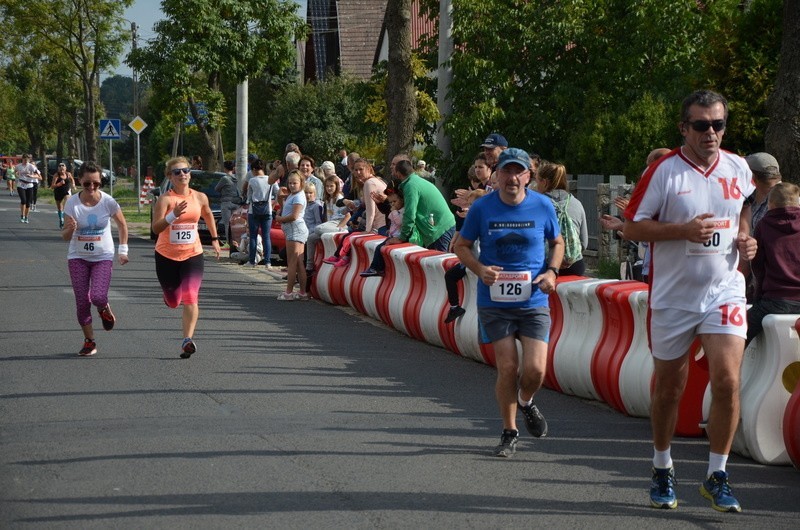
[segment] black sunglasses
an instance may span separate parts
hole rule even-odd
[[[88,182],[83,182],[81,183],[82,187],[87,188],[97,188],[101,187],[101,183],[100,182],[92,181],[86,181]]]
[[[694,130],[698,132],[703,132],[707,131],[711,126],[715,132],[718,132],[725,129],[726,125],[726,121],[723,119],[719,119],[717,120],[705,120],[687,121],[686,123]]]
[[[189,174],[191,170],[191,168],[186,167],[184,168],[180,168],[172,169],[170,173],[174,176],[178,176],[182,174],[181,173],[185,174]]]

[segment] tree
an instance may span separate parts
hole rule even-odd
[[[82,125],[87,151],[86,156],[88,160],[97,160],[97,137],[96,130],[98,81],[100,72],[114,65],[123,45],[122,12],[133,0],[0,0],[0,6],[10,27],[24,28],[24,31],[9,31],[4,37],[12,40],[18,52],[39,58],[42,62],[53,61],[80,80],[83,100],[83,118]]]
[[[18,107],[19,93],[18,89],[9,82],[6,73],[0,70],[0,116],[2,116],[3,125],[0,129],[0,153],[7,154],[18,154],[25,150],[27,145],[27,138],[25,134],[25,128],[17,109]]]
[[[414,143],[425,144],[430,143],[434,140],[435,124],[440,120],[440,114],[435,101],[426,90],[426,85],[431,82],[423,62],[416,54],[412,54],[411,65],[414,88],[415,103],[417,110],[417,120],[412,131]],[[387,104],[388,64],[385,60],[374,67],[370,87],[372,93],[369,99],[369,104],[366,109],[365,121],[379,128],[378,139],[385,142],[390,123]],[[407,149],[400,152],[408,153]]]
[[[715,19],[713,27],[719,28],[701,51],[703,70],[700,86],[711,87],[726,97],[729,105],[729,118],[724,143],[727,149],[745,154],[764,150],[765,134],[769,121],[766,105],[768,96],[774,89],[781,49],[781,22],[782,0],[751,0],[734,9],[710,3],[709,12]]]
[[[156,36],[146,46],[132,52],[126,62],[141,73],[141,78],[151,83],[153,90],[159,93],[159,99],[165,104],[164,115],[173,124],[185,121],[187,112],[194,120],[203,145],[202,155],[204,166],[213,169],[218,168],[219,131],[225,124],[225,99],[221,91],[223,76],[231,83],[239,83],[250,77],[256,77],[267,71],[279,72],[291,65],[295,51],[293,40],[305,35],[306,27],[296,13],[296,4],[288,0],[252,0],[245,2],[237,0],[163,0],[161,6],[166,18],[155,25]]]
[[[767,103],[770,119],[766,134],[766,149],[776,157],[780,164],[782,177],[786,180],[800,184],[800,33],[797,29],[800,25],[800,0],[784,0],[783,9],[783,37],[780,62],[775,88]]]
[[[414,142],[414,130],[417,120],[417,111],[412,63],[411,30],[411,0],[389,0],[386,9],[385,23],[388,33],[388,75],[386,93],[386,99],[388,119],[386,161],[397,154],[410,152]]]
[[[482,139],[492,131],[502,132],[513,145],[537,152],[548,159],[563,161],[571,173],[584,172],[638,175],[645,156],[653,147],[678,145],[680,138],[675,127],[681,100],[694,89],[709,88],[732,93],[731,101],[741,101],[748,112],[732,111],[731,145],[752,145],[762,133],[765,124],[763,102],[776,68],[772,9],[777,0],[752,0],[744,10],[742,0],[664,2],[657,0],[508,0],[500,3],[481,0],[453,0],[453,34],[455,51],[451,59],[453,79],[449,94],[454,110],[444,126],[452,142],[453,163],[443,170],[452,178],[462,178]],[[423,0],[429,10],[437,9],[437,0]]]
[[[300,146],[304,154],[308,154],[320,163],[335,156],[342,146],[357,146],[359,136],[363,137],[366,129],[364,122],[368,86],[364,83],[348,77],[329,76],[325,81],[300,85],[294,83],[287,85],[276,95],[267,119],[263,119],[256,130],[269,140],[274,152],[280,153],[287,143],[294,142]]]
[[[100,97],[106,112],[107,117],[117,119],[125,119],[129,120],[133,118],[133,79],[127,76],[115,75],[105,79],[100,87]]]

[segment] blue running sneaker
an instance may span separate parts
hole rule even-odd
[[[665,509],[676,509],[678,504],[675,489],[676,480],[673,467],[665,469],[661,468],[653,468],[653,475],[650,490],[651,507]]]
[[[716,471],[702,483],[700,487],[700,494],[711,501],[712,508],[721,512],[741,512],[741,507],[738,501],[733,495],[731,488],[728,482],[728,473],[723,471]]]

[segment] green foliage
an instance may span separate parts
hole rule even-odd
[[[567,139],[567,159],[575,172],[592,172],[592,168],[598,167],[597,161],[603,161],[604,167],[619,168],[615,174],[627,175],[631,179],[637,178],[644,168],[646,157],[652,149],[659,147],[671,147],[678,144],[680,139],[675,123],[678,110],[674,103],[668,103],[661,97],[646,92],[630,104],[628,108],[618,113],[609,112],[593,113],[594,123],[585,123],[585,134],[574,134]]]
[[[444,126],[452,141],[453,158],[444,169],[450,179],[461,178],[484,138],[491,131],[501,131],[511,144],[531,150],[549,159],[563,161],[570,172],[639,175],[646,154],[654,147],[674,147],[681,139],[676,133],[679,105],[684,96],[696,88],[715,88],[730,98],[732,110],[731,126],[742,124],[742,134],[761,137],[765,118],[763,103],[774,79],[779,45],[780,0],[754,0],[748,11],[741,11],[739,0],[720,0],[709,3],[613,0],[509,0],[501,3],[482,0],[453,0],[454,44],[456,50],[451,62],[455,76],[450,91],[454,111]],[[753,122],[733,121],[746,108]],[[706,75],[710,64],[718,64],[717,77]]]
[[[161,118],[173,124],[184,121],[187,107],[196,124],[200,144],[197,150],[213,168],[217,162],[218,134],[225,126],[228,113],[226,98],[222,92],[223,80],[231,87],[250,77],[258,77],[267,72],[279,72],[289,67],[294,57],[294,40],[305,35],[306,25],[296,13],[296,4],[288,0],[252,0],[245,2],[237,0],[162,0],[162,10],[167,18],[154,24],[157,38],[128,55],[127,64],[139,71],[143,80],[150,82],[159,99],[156,107],[162,112]],[[206,115],[200,116],[199,103],[204,104]]]
[[[727,149],[747,153],[764,150],[764,137],[768,122],[766,101],[774,86],[780,53],[782,33],[782,0],[753,0],[746,9],[722,9],[715,3],[711,3],[711,14],[720,30],[703,50],[702,59],[705,68],[703,82],[725,95],[729,102],[729,123],[724,142]]]
[[[297,143],[303,152],[311,156],[320,163],[325,160],[331,160],[343,146],[353,151],[360,137],[367,137],[375,129],[364,123],[367,97],[370,89],[367,84],[345,77],[332,77],[326,81],[304,85],[292,84],[285,86],[277,95],[269,119],[264,121],[264,135],[276,149],[278,155],[282,154],[284,146],[290,142]]]
[[[133,118],[133,79],[126,76],[115,75],[105,79],[102,83],[100,89],[100,98],[103,103],[107,118],[124,119],[129,120]]]
[[[305,33],[305,24],[295,13],[296,5],[288,0],[253,0],[246,2],[235,0],[162,0],[162,9],[166,18],[156,23],[154,28],[158,37],[129,55],[126,63],[139,71],[143,80],[150,82],[161,95],[161,101],[169,105],[164,109],[173,121],[183,118],[186,102],[204,102],[208,111],[208,121],[211,129],[224,126],[225,102],[219,91],[222,76],[232,83],[238,83],[250,76],[258,76],[270,69],[278,71],[290,66],[294,51],[293,40]]]
[[[412,74],[414,79],[418,119],[415,126],[414,137],[416,142],[422,144],[433,143],[435,130],[435,125],[441,118],[436,101],[431,95],[433,91],[432,81],[427,75],[426,65],[418,54],[412,54],[411,61]],[[386,99],[386,88],[388,80],[388,64],[385,60],[374,67],[371,83],[371,95],[366,112],[366,122],[379,126],[381,132],[385,132],[388,128],[388,111]]]
[[[615,260],[603,259],[598,262],[597,274],[597,278],[604,279],[620,279],[620,262]]]
[[[77,2],[70,0],[0,0],[0,10],[9,28],[24,28],[24,31],[5,31],[2,45],[20,68],[32,70],[26,81],[22,76],[20,108],[33,146],[44,151],[48,137],[56,130],[65,130],[75,109],[80,109],[83,138],[87,147],[86,158],[96,159],[96,108],[98,103],[95,91],[100,72],[114,66],[123,46],[122,13],[133,0],[84,0]],[[40,98],[49,106],[49,125],[37,124],[38,117],[27,112],[27,104]],[[37,79],[42,82],[34,84]]]

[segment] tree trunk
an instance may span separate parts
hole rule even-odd
[[[388,118],[386,162],[390,161],[395,155],[402,153],[409,154],[414,144],[414,127],[417,121],[417,111],[411,59],[412,54],[411,37],[411,0],[389,0],[385,18],[388,35],[388,73],[386,95]]]
[[[778,160],[783,180],[800,184],[800,30],[800,0],[784,0],[782,44],[779,69],[773,93],[768,98],[767,105],[769,120],[765,139],[766,149]]]
[[[203,146],[203,152],[201,155],[204,170],[213,171],[218,171],[221,169],[218,161],[219,157],[219,131],[215,128],[208,125],[208,118],[199,115],[196,101],[191,97],[188,99],[190,112],[198,129]],[[212,94],[220,91],[220,72],[212,72],[209,76],[207,84]]]
[[[84,83],[84,94],[85,112],[84,133],[86,145],[86,156],[85,161],[92,161],[99,164],[97,154],[97,146],[96,113],[95,101],[94,80],[90,75]]]

